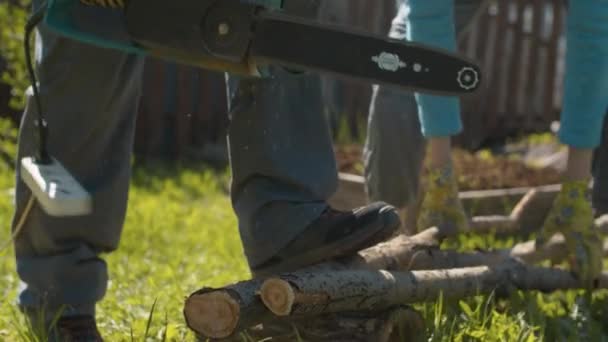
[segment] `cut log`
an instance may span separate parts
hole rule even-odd
[[[251,280],[237,283],[222,289],[211,289],[205,288],[194,293],[186,299],[184,310],[185,319],[189,327],[204,338],[228,338],[248,328],[277,319],[263,305],[257,293],[263,284],[261,280]],[[456,233],[447,229],[431,228],[415,236],[411,237],[400,236],[388,242],[379,244],[366,250],[355,256],[345,259],[340,262],[328,262],[310,267],[309,270],[343,270],[348,268],[379,269],[394,267],[401,262],[407,262],[418,250],[428,248],[437,248],[440,240]],[[395,258],[386,252],[396,254],[396,250],[403,253],[396,256],[401,260],[394,264]]]
[[[291,318],[288,325],[274,315],[275,321],[247,330],[248,341],[266,341],[271,337],[271,342],[291,342],[295,341],[318,342],[380,342],[425,341],[425,327],[424,320],[419,313],[407,306],[400,306],[380,312],[367,312],[328,314],[312,317]],[[241,339],[231,339],[231,341],[238,342],[244,341]]]
[[[511,259],[517,259],[529,264],[534,264],[549,260],[553,264],[558,264],[564,261],[568,257],[565,241],[561,235],[556,235],[538,250],[535,241],[524,242],[516,244],[513,248],[488,251],[466,252],[458,252],[451,250],[429,249],[424,250],[420,249],[417,253],[413,254],[408,262],[408,267],[400,267],[404,265],[388,270],[423,270],[459,268],[481,266],[493,266],[498,265]],[[604,241],[604,255],[608,257],[608,241]]]
[[[378,270],[401,271],[463,268],[484,265],[494,267],[515,258],[530,263],[535,263],[545,260],[550,260],[556,263],[566,258],[565,244],[562,237],[556,236],[540,249],[536,249],[534,241],[520,243],[509,249],[463,253],[447,250],[440,250],[439,245],[444,238],[458,234],[447,227],[442,228],[430,228],[412,237],[400,236],[362,251],[355,255],[336,261],[323,263],[309,268],[304,271],[321,273],[361,270],[374,271]],[[213,338],[224,338],[261,323],[272,321],[274,318],[264,306],[257,294],[263,283],[260,279],[238,283],[218,290],[206,289],[195,292],[186,300],[184,313],[189,327],[203,336]],[[608,231],[608,216],[598,220],[596,224]],[[319,298],[312,296],[305,300],[312,301]]]
[[[272,315],[262,303],[259,297],[250,291],[260,287],[261,281],[252,280],[236,284],[224,289],[215,290],[209,289],[199,291],[190,296],[186,301],[184,312],[188,326],[200,337],[206,339],[228,341],[243,341],[239,333],[246,331],[249,337],[261,339],[272,337],[275,342],[300,340],[320,342],[356,342],[361,341],[378,342],[401,341],[406,340],[410,341],[419,340],[424,330],[424,321],[415,310],[402,305],[389,308],[380,311],[322,315],[318,317],[302,319],[280,318]]]
[[[555,264],[562,262],[568,257],[568,252],[565,240],[561,234],[558,234],[553,237],[544,245],[540,248],[537,249],[535,241],[530,241],[517,244],[513,248],[495,252],[498,254],[508,255],[521,260],[529,264],[533,264],[548,260]],[[605,256],[608,256],[608,240],[605,240],[603,244],[603,251]]]
[[[535,241],[520,242],[511,248],[488,251],[466,252],[459,252],[452,250],[442,250],[438,248],[443,238],[454,236],[455,232],[447,229],[431,228],[412,237],[399,236],[388,241],[362,251],[351,257],[342,259],[339,265],[326,263],[316,267],[321,270],[330,268],[336,270],[344,269],[391,270],[425,270],[459,268],[485,265],[492,266],[507,261],[511,258],[519,259],[532,265],[549,259],[554,265],[564,260],[567,256],[566,244],[562,236],[558,234],[552,238],[544,245],[537,249]],[[596,225],[608,230],[608,215],[604,218],[596,220]],[[604,245],[605,253],[608,257],[608,240]]]
[[[328,263],[316,266],[313,268],[324,268],[341,269],[345,268],[354,269],[366,269],[370,270],[385,269],[393,270],[402,269],[409,269],[414,256],[421,251],[436,250],[444,238],[456,235],[455,231],[449,227],[441,228],[432,227],[416,235],[409,237],[402,235],[396,237],[386,242],[380,243],[372,247],[362,251],[352,257],[344,258],[337,263]]]
[[[288,316],[313,316],[321,314],[341,312],[376,311],[396,305],[411,303],[434,301],[441,295],[447,298],[462,298],[496,291],[508,293],[513,290],[535,290],[547,292],[582,288],[582,284],[568,271],[552,268],[543,268],[531,266],[513,260],[494,267],[480,267],[444,270],[403,272],[375,271],[301,272],[287,274],[266,281],[276,285],[262,287],[261,297],[268,309],[277,315]],[[598,288],[608,288],[608,274],[603,274],[598,283]]]
[[[229,337],[245,329],[264,322],[264,318],[270,318],[257,295],[258,290],[262,284],[261,280],[243,281],[221,289],[213,289],[205,288],[194,293],[187,298],[184,307],[184,314],[186,322],[189,328],[206,338],[220,339]]]

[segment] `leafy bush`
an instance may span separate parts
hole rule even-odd
[[[25,65],[25,60],[23,44],[24,44],[24,30],[28,15],[30,0],[15,0],[17,1],[0,2],[0,21],[2,24],[0,27],[0,57],[5,60],[7,67],[0,76],[0,81],[9,85],[12,89],[11,107],[15,109],[22,109],[24,106],[24,92],[29,85],[29,81]]]
[[[1,70],[0,78],[0,82],[7,84],[11,87],[11,97],[9,105],[16,110],[21,110],[25,104],[24,92],[30,83],[27,75],[24,50],[23,46],[24,42],[24,29],[29,13],[30,0],[0,1],[0,44],[0,58],[5,61],[6,66],[5,70]],[[0,113],[0,172],[14,167],[14,160],[16,153],[17,131],[12,122],[8,119],[3,119],[2,116],[8,113]]]
[[[13,167],[14,167],[16,153],[17,131],[13,124],[10,120],[6,119],[0,118],[0,172],[4,171]]]

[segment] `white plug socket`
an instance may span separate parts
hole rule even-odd
[[[36,163],[35,159],[31,157],[26,157],[21,160],[21,177],[30,189],[45,212],[52,216],[80,216],[92,213],[92,200],[90,195],[78,182],[58,161],[51,157],[51,162],[47,164]]]

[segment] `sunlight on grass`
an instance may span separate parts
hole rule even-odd
[[[106,299],[99,305],[98,318],[101,330],[108,341],[195,341],[194,337],[184,324],[182,309],[185,296],[204,286],[218,287],[249,277],[237,230],[237,224],[227,192],[229,176],[226,171],[217,172],[203,167],[160,167],[135,169],[133,178],[127,219],[119,251],[107,256],[111,274],[111,281]],[[606,291],[598,292],[590,304],[581,299],[581,293],[572,291],[548,295],[537,293],[512,293],[508,297],[482,296],[459,301],[440,300],[434,303],[415,305],[426,320],[428,341],[597,341],[608,340],[608,297]],[[0,341],[30,341],[29,332],[25,322],[14,306],[18,283],[12,249],[0,254],[0,289],[3,300],[0,304]],[[470,250],[478,248],[505,248],[515,243],[515,239],[503,240],[490,236],[461,236],[445,243],[443,247]],[[8,225],[12,210],[12,199],[7,190],[13,185],[13,174],[7,170],[0,173],[0,218],[3,228],[0,232],[0,240],[4,241],[8,236]]]
[[[187,331],[181,310],[186,295],[204,286],[220,286],[249,277],[236,226],[236,221],[225,188],[228,176],[225,172],[219,173],[201,168],[183,169],[156,168],[152,170],[137,169],[134,173],[127,218],[119,251],[106,257],[109,265],[111,282],[106,298],[99,307],[98,314],[100,327],[108,341],[131,341],[131,331],[138,342],[146,335],[155,340],[162,340],[165,335],[167,341],[195,340]],[[11,324],[17,317],[11,313],[18,283],[14,268],[13,251],[9,250],[0,254],[0,290],[5,300],[0,306],[0,341],[21,340]],[[12,186],[12,176],[5,171],[0,177],[0,216],[3,227],[0,238],[3,242],[8,237],[8,225],[12,210],[12,201],[5,190]],[[157,301],[150,326],[147,327],[152,305]]]

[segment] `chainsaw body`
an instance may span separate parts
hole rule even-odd
[[[124,12],[123,8],[101,7],[87,5],[79,0],[48,0],[48,5],[44,21],[47,26],[59,34],[72,39],[91,44],[105,48],[116,49],[129,53],[144,54],[148,53],[144,49],[133,41],[128,34],[124,25]]]
[[[126,52],[153,56],[184,64],[242,75],[256,75],[264,65],[279,65],[295,70],[309,70],[357,79],[365,82],[400,87],[408,90],[446,95],[458,95],[475,91],[480,86],[481,74],[479,68],[471,61],[451,52],[374,35],[364,32],[290,16],[279,8],[262,6],[237,0],[49,0],[45,21],[48,27],[67,37],[106,48],[118,49]],[[278,4],[281,0],[265,0],[272,4]]]

